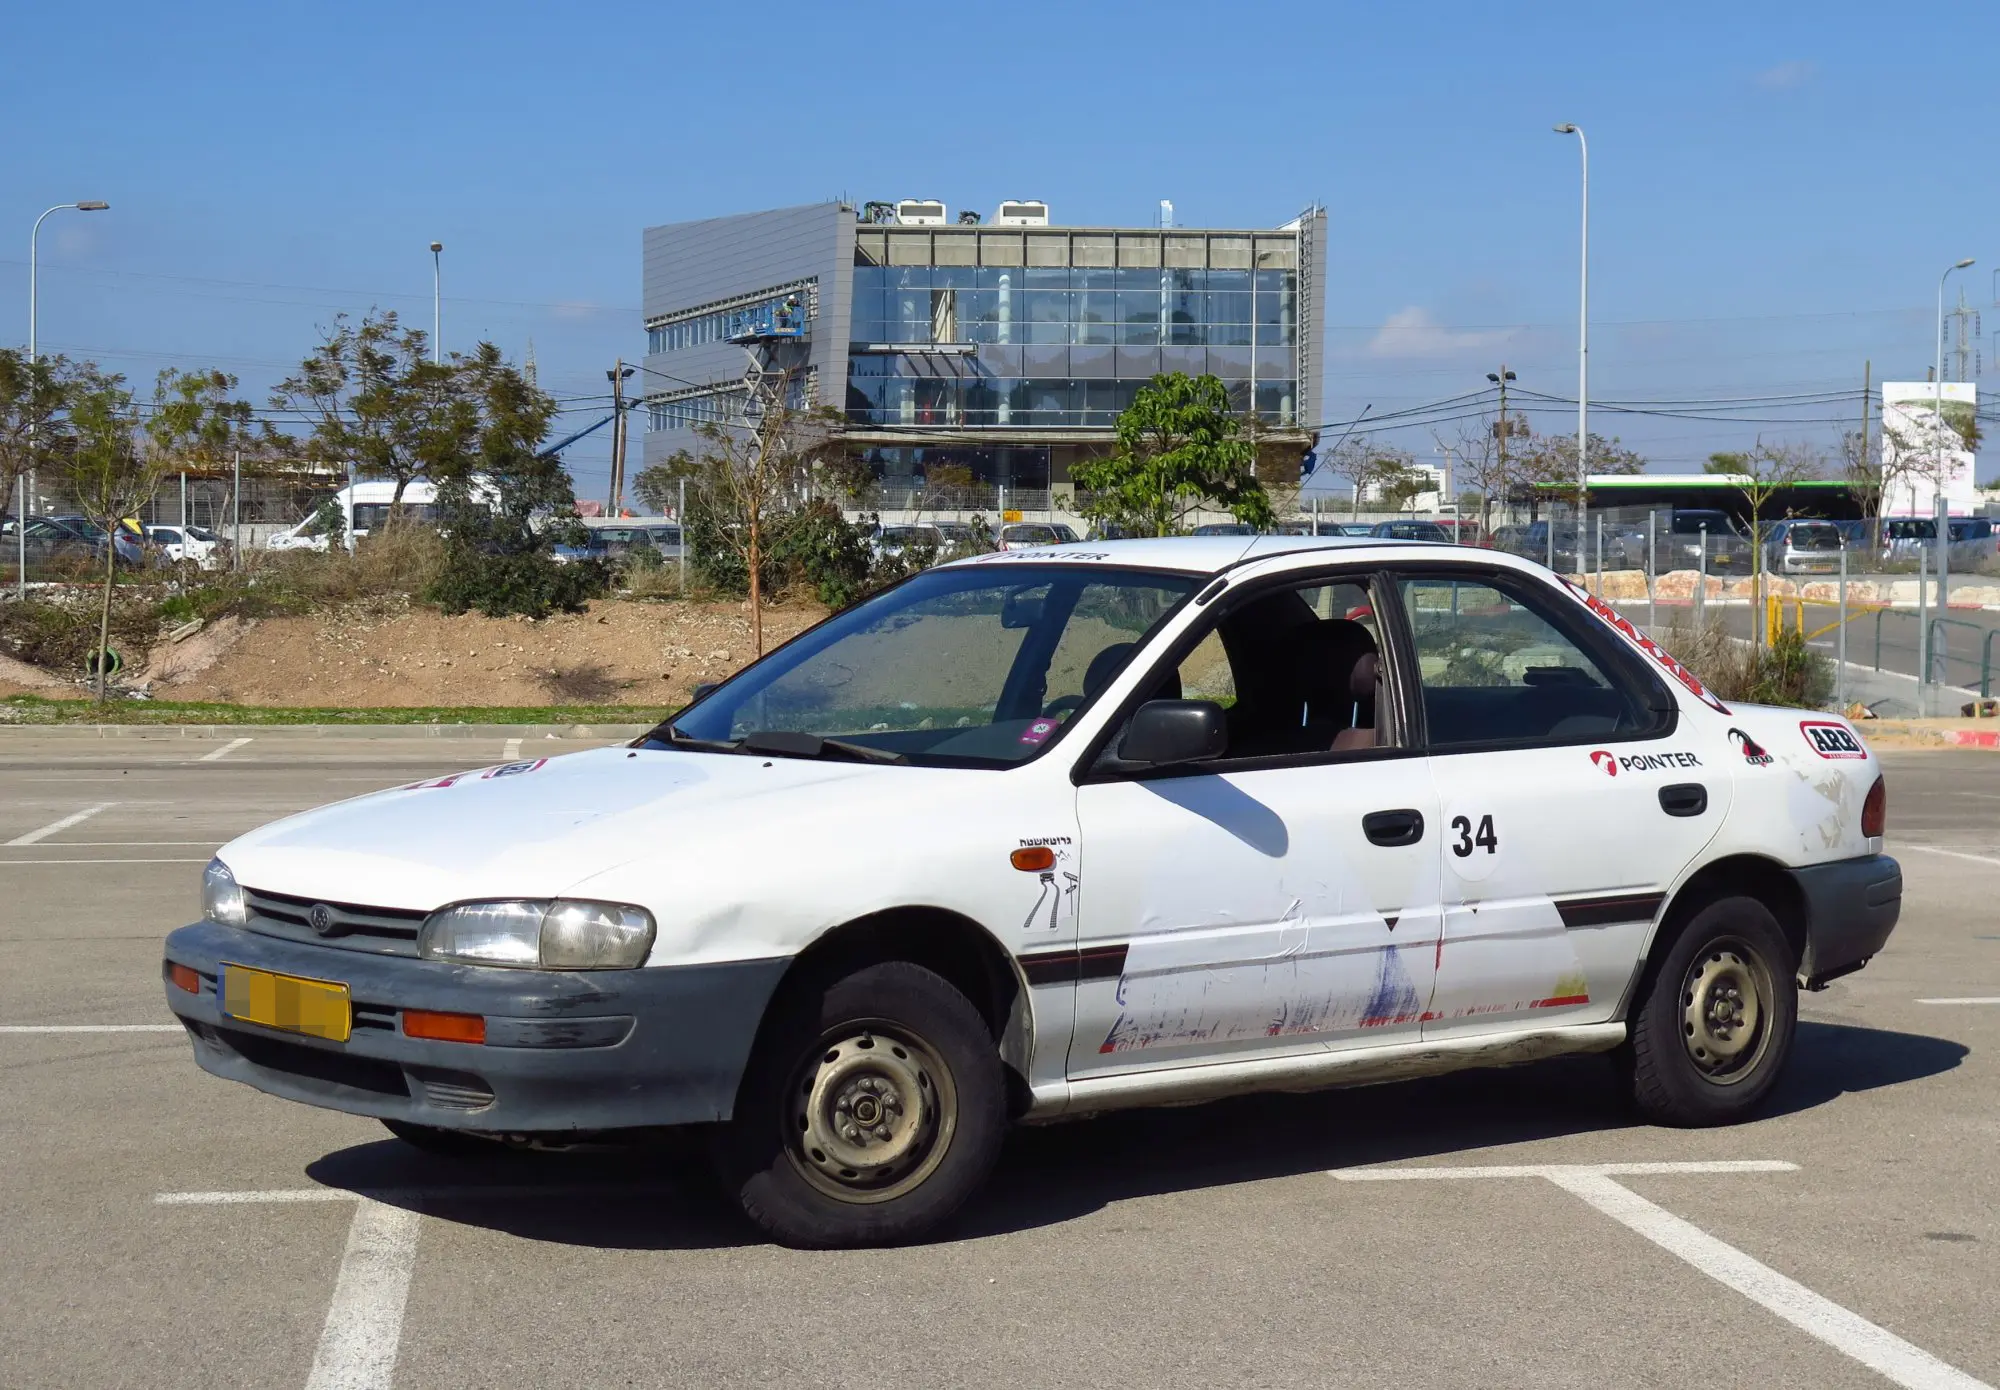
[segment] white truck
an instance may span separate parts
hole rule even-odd
[[[1486,550],[1374,539],[1273,536],[1124,541],[992,553],[928,570],[795,638],[629,746],[502,764],[361,797],[281,820],[226,844],[205,872],[203,919],[166,939],[166,995],[204,1069],[290,1099],[378,1118],[411,1143],[451,1152],[596,1139],[658,1126],[705,1126],[720,1170],[750,1216],[781,1241],[819,1247],[914,1240],[946,1219],[987,1176],[1007,1125],[1264,1090],[1361,1084],[1589,1051],[1613,1053],[1640,1114],[1662,1124],[1707,1126],[1751,1115],[1776,1082],[1794,1041],[1797,995],[1865,965],[1898,920],[1902,875],[1883,851],[1885,788],[1877,762],[1845,721],[1802,710],[1726,705],[1616,613],[1527,562]]]

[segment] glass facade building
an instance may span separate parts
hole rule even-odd
[[[732,379],[740,379],[744,354],[726,343],[730,323],[794,284],[812,284],[807,398],[843,414],[849,439],[887,479],[918,477],[937,462],[958,465],[980,480],[1030,487],[1062,486],[1072,463],[1110,445],[1117,416],[1158,373],[1211,374],[1225,383],[1233,409],[1257,420],[1268,444],[1307,446],[1318,412],[1325,213],[1315,208],[1282,228],[1257,230],[862,224],[845,204],[826,204],[647,229],[645,290],[651,412],[647,457],[672,451],[690,426],[726,411]]]
[[[1226,383],[1234,409],[1278,428],[1298,425],[1299,274],[1298,237],[1197,232],[862,228],[856,238],[845,414],[858,426],[1108,430],[1144,384],[1158,373],[1212,374]]]

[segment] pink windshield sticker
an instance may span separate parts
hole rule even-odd
[[[1057,721],[1047,718],[1037,718],[1029,723],[1019,737],[1019,743],[1032,746],[1038,745],[1047,740],[1058,726]]]

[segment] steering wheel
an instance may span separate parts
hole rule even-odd
[[[1058,697],[1050,701],[1041,711],[1042,717],[1053,717],[1059,714],[1072,712],[1081,706],[1084,700],[1082,694],[1071,694]]]

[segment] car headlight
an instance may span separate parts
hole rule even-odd
[[[634,905],[571,900],[503,900],[460,904],[439,910],[427,919],[419,935],[419,954],[426,959],[490,966],[568,970],[632,968],[644,963],[655,937],[655,921],[648,910]]]
[[[247,908],[244,896],[231,871],[219,858],[212,858],[204,870],[202,890],[204,918],[221,925],[240,928],[247,925]]]

